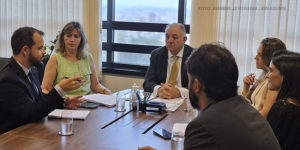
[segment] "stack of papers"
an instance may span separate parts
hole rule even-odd
[[[167,99],[163,99],[158,97],[153,99],[150,101],[158,102],[162,102],[166,104],[167,110],[168,111],[172,111],[170,112],[176,111],[179,106],[184,102],[184,99],[180,97],[181,98]]]
[[[84,119],[89,115],[90,111],[84,110],[77,110],[61,109],[57,109],[53,110],[50,114],[48,114],[49,117],[54,118],[61,118],[61,113],[64,111],[68,111],[72,112],[73,118],[74,119]]]
[[[82,99],[87,101],[90,102],[98,103],[109,107],[112,107],[116,105],[116,97],[111,95],[99,94],[89,94],[91,95],[86,95],[82,97]]]
[[[184,136],[186,128],[188,124],[186,123],[175,123],[173,126],[172,133],[174,133],[181,136]]]

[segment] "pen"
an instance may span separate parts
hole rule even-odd
[[[139,102],[141,102],[141,98],[139,94],[139,91],[136,92],[137,99],[138,97]]]
[[[69,79],[71,77],[62,77],[65,79]],[[81,82],[83,80],[77,79],[77,81]]]

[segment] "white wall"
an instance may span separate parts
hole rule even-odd
[[[129,76],[123,75],[115,75],[111,74],[103,73],[103,77],[101,83],[102,84],[106,87],[110,89],[113,92],[119,91],[125,89],[131,88],[131,87],[135,82],[139,87],[140,85],[140,89],[142,89],[142,85],[144,80],[144,77]]]
[[[191,46],[195,48],[201,47],[199,46],[206,43],[216,42],[217,40],[217,23],[218,19],[217,18],[218,12],[214,10],[202,10],[198,8],[201,8],[206,7],[211,8],[217,6],[218,6],[218,0],[192,0],[191,15],[190,36],[190,46]]]

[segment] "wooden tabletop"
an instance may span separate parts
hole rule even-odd
[[[153,130],[163,128],[171,132],[174,123],[188,123],[191,117],[189,113],[185,112],[186,104],[182,104],[175,112],[169,112],[165,114],[161,114],[154,112],[147,112],[145,113],[128,111],[128,102],[126,102],[126,112],[115,112],[114,107],[112,108],[101,106],[95,109],[90,109],[91,111],[90,115],[84,120],[74,120],[73,127],[74,135],[70,136],[61,136],[57,133],[60,131],[61,119],[54,119],[46,117],[41,121],[24,125],[0,135],[0,149],[10,150],[11,149],[28,149],[32,150],[37,149],[49,150],[58,149],[74,149],[78,150],[82,149],[93,150],[116,150],[120,149],[129,150],[133,150],[143,146],[151,146],[159,150],[167,150],[171,149],[171,140],[165,140],[153,134]]]

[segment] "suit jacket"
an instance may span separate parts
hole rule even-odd
[[[0,118],[1,122],[0,127],[0,134],[24,124],[31,122],[38,121],[44,117],[54,109],[62,106],[63,100],[60,96],[54,88],[49,94],[42,94],[40,86],[37,76],[36,70],[32,70],[35,82],[40,92],[39,94],[36,93],[32,85],[27,76],[17,62],[12,58],[11,58],[8,64],[0,70]]]
[[[7,64],[10,59],[11,58],[1,57],[0,58],[0,69],[2,69],[2,67],[3,67]]]
[[[153,92],[153,88],[157,85],[159,85],[166,82],[167,71],[168,61],[168,51],[166,47],[166,46],[158,48],[152,51],[150,59],[150,65],[148,68],[143,85],[144,90],[147,92]],[[182,87],[183,87],[187,88],[188,84],[188,80],[186,67],[185,66],[185,62],[191,53],[193,49],[193,48],[187,45],[184,45],[184,50],[182,59],[181,70],[181,77]]]
[[[184,149],[187,150],[199,150],[197,149],[206,150],[211,149],[218,150],[216,149],[225,150],[280,150],[279,144],[270,126],[266,120],[250,105],[245,101],[243,97],[239,96],[236,96],[231,98],[218,102],[213,103],[207,106],[193,121],[189,123],[186,129],[185,134]]]

